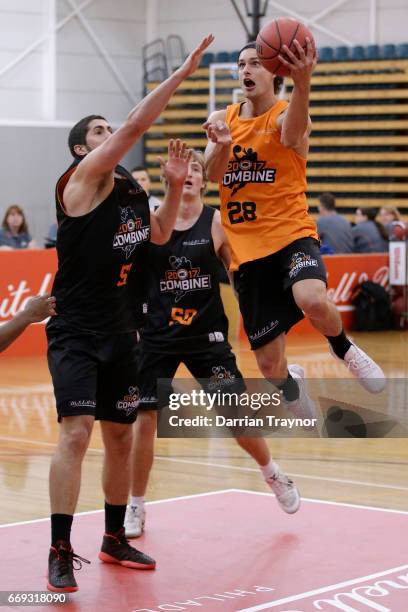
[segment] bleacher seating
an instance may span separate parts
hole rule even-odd
[[[308,195],[310,206],[316,207],[318,195],[323,191],[331,191],[335,194],[338,205],[349,216],[356,207],[373,206],[397,206],[406,216],[408,209],[408,45],[376,45],[332,48],[324,47],[319,50],[320,60],[312,79],[310,102],[313,127],[308,165]],[[205,54],[203,65],[193,77],[182,83],[159,120],[149,131],[145,139],[146,160],[154,178],[153,188],[160,189],[157,155],[165,150],[169,136],[181,136],[191,146],[204,149],[207,140],[201,126],[208,114],[209,86],[209,65],[212,61],[236,63],[238,51]],[[232,103],[232,90],[239,87],[234,70],[217,71],[216,86],[216,104],[219,109]],[[217,185],[210,184],[207,203],[218,205]],[[286,81],[286,91],[290,94],[292,86],[289,77]],[[147,88],[152,90],[157,84],[148,82]],[[345,61],[346,56],[360,59]]]

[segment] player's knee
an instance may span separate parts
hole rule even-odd
[[[262,373],[265,378],[270,378],[279,377],[281,373],[284,356],[283,352],[277,350],[276,352],[272,353],[262,353],[257,356],[258,366]]]
[[[298,300],[298,306],[302,309],[306,316],[314,319],[318,319],[324,317],[327,312],[327,299],[326,292],[316,292],[303,296]]]
[[[139,410],[136,421],[136,426],[139,435],[145,436],[154,435],[156,431],[157,423],[157,411],[149,410]]]
[[[91,433],[88,428],[84,425],[78,424],[77,426],[63,433],[61,439],[62,444],[65,449],[70,453],[77,456],[81,456],[85,453],[89,443]]]

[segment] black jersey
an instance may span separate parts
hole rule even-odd
[[[150,214],[147,195],[139,185],[123,167],[117,165],[115,176],[113,190],[103,202],[89,213],[76,217],[68,216],[64,211],[61,194],[78,163],[74,163],[60,178],[56,187],[56,198],[58,229],[57,241],[58,269],[52,290],[57,302],[58,319],[80,329],[104,333],[120,333],[133,330],[138,326],[136,305],[144,301],[146,289],[144,283],[138,283],[138,272],[146,263],[146,252],[150,239]]]
[[[219,271],[220,263],[215,252],[211,231],[214,209],[204,206],[201,215],[191,228],[183,231],[174,230],[168,243],[162,246],[150,245],[149,252],[149,269],[148,316],[142,333],[143,347],[148,351],[165,353],[200,352],[220,343],[226,346],[228,331],[228,321],[224,311],[219,289]]]

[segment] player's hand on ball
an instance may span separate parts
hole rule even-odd
[[[57,314],[55,309],[56,307],[56,301],[55,297],[54,297],[47,294],[43,295],[38,295],[29,299],[26,304],[23,312],[31,323],[39,322],[51,316],[55,316]]]
[[[178,139],[170,139],[168,146],[168,160],[166,161],[161,157],[158,158],[161,166],[162,174],[164,181],[169,185],[175,185],[184,184],[188,171],[188,165],[192,156],[192,150],[187,148],[186,142],[182,142]]]
[[[282,57],[281,53],[278,57],[283,64],[290,70],[290,74],[295,84],[310,84],[310,80],[318,60],[318,56],[313,47],[309,38],[306,38],[306,53],[305,51],[296,39],[292,42],[296,48],[296,54],[285,45],[282,48],[286,57]]]
[[[200,45],[193,50],[186,59],[184,63],[180,67],[176,72],[180,73],[183,79],[193,74],[198,67],[204,52],[208,47],[214,40],[214,36],[210,34],[201,41]]]
[[[229,145],[232,143],[232,139],[230,131],[228,125],[224,122],[220,120],[215,121],[217,122],[212,123],[208,121],[201,126],[207,131],[207,134],[209,140],[217,144],[224,145]]]

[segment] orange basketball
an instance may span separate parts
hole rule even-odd
[[[262,64],[266,69],[276,75],[282,76],[286,76],[290,74],[289,70],[281,62],[278,58],[279,53],[286,59],[290,60],[281,49],[284,44],[293,52],[297,55],[297,51],[293,41],[296,39],[306,52],[307,49],[306,38],[309,37],[315,53],[316,48],[313,36],[309,29],[302,23],[292,18],[283,17],[269,22],[263,26],[258,35],[256,41],[256,50]]]

